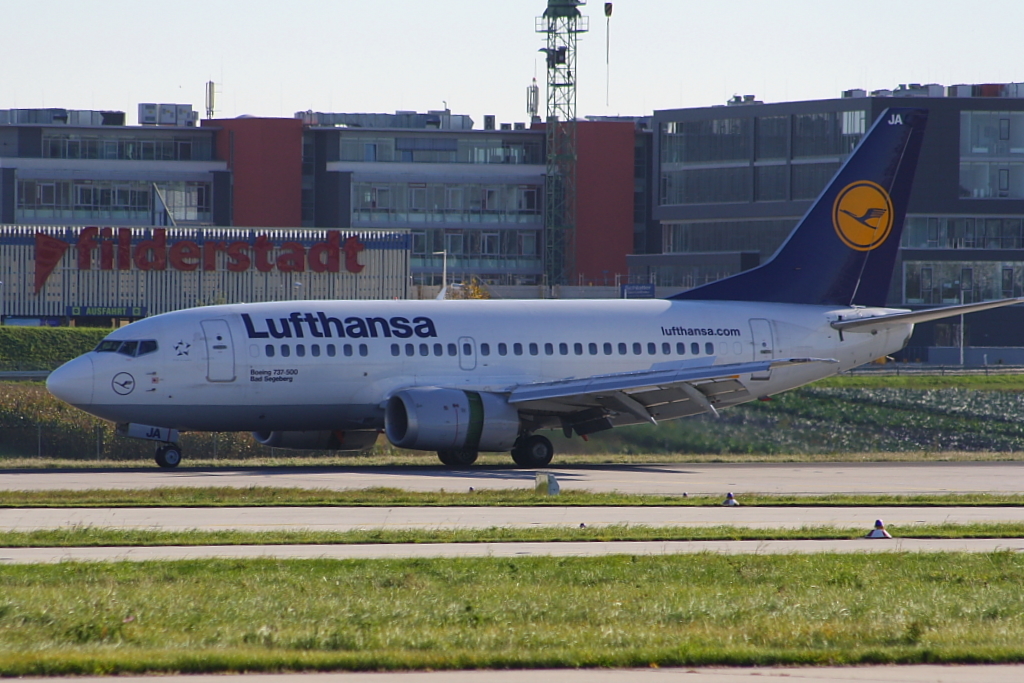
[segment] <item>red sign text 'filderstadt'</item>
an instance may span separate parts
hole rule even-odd
[[[307,249],[301,242],[285,241],[277,245],[265,234],[256,236],[255,242],[205,240],[201,243],[191,240],[179,240],[168,243],[165,228],[152,229],[152,238],[133,242],[131,228],[86,227],[81,230],[75,244],[41,233],[35,234],[35,288],[37,295],[68,249],[73,246],[77,252],[77,266],[80,271],[93,269],[126,271],[134,268],[145,271],[163,271],[169,267],[179,271],[217,271],[218,253],[224,254],[225,268],[231,272],[246,272],[254,266],[260,272],[272,272],[275,268],[280,272],[340,273],[343,256],[345,271],[359,274],[365,267],[358,262],[358,254],[366,248],[356,236],[350,236],[342,244],[340,231],[329,230],[325,241],[315,243]]]

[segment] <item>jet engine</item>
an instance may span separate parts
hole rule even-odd
[[[388,399],[385,414],[385,432],[391,443],[398,447],[423,450],[452,451],[509,451],[520,434],[520,422],[518,412],[504,397],[495,394],[433,387],[423,387],[399,391]]]
[[[289,449],[306,450],[325,450],[356,451],[365,449],[374,445],[378,435],[378,431],[338,431],[324,430],[322,431],[289,431],[253,432],[252,436],[259,443],[265,446]]]

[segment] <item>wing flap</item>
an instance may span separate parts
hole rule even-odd
[[[632,372],[528,384],[517,387],[511,391],[508,401],[523,413],[537,418],[552,417],[561,420],[564,429],[573,429],[582,434],[619,425],[670,419],[707,412],[715,412],[714,404],[727,405],[750,399],[751,395],[744,382],[752,375],[791,365],[814,363],[836,363],[829,359],[779,359],[779,360],[662,370]]]

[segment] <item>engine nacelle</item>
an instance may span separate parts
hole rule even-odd
[[[374,445],[378,435],[378,431],[338,431],[324,430],[322,431],[289,431],[253,432],[252,436],[259,443],[265,446],[289,449],[304,450],[323,450],[356,451],[365,449]]]
[[[496,394],[431,387],[401,390],[388,399],[385,415],[385,432],[391,443],[398,447],[423,450],[509,451],[519,436],[520,424],[518,412],[506,399]]]

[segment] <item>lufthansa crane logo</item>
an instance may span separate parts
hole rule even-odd
[[[868,181],[858,181],[848,185],[840,192],[835,201],[832,214],[834,228],[842,241],[849,247],[858,251],[870,251],[882,245],[888,237],[893,226],[894,214],[892,202],[888,192],[878,184]]]
[[[120,395],[128,395],[135,389],[135,381],[132,375],[126,372],[120,372],[113,377],[111,385],[113,390]]]

